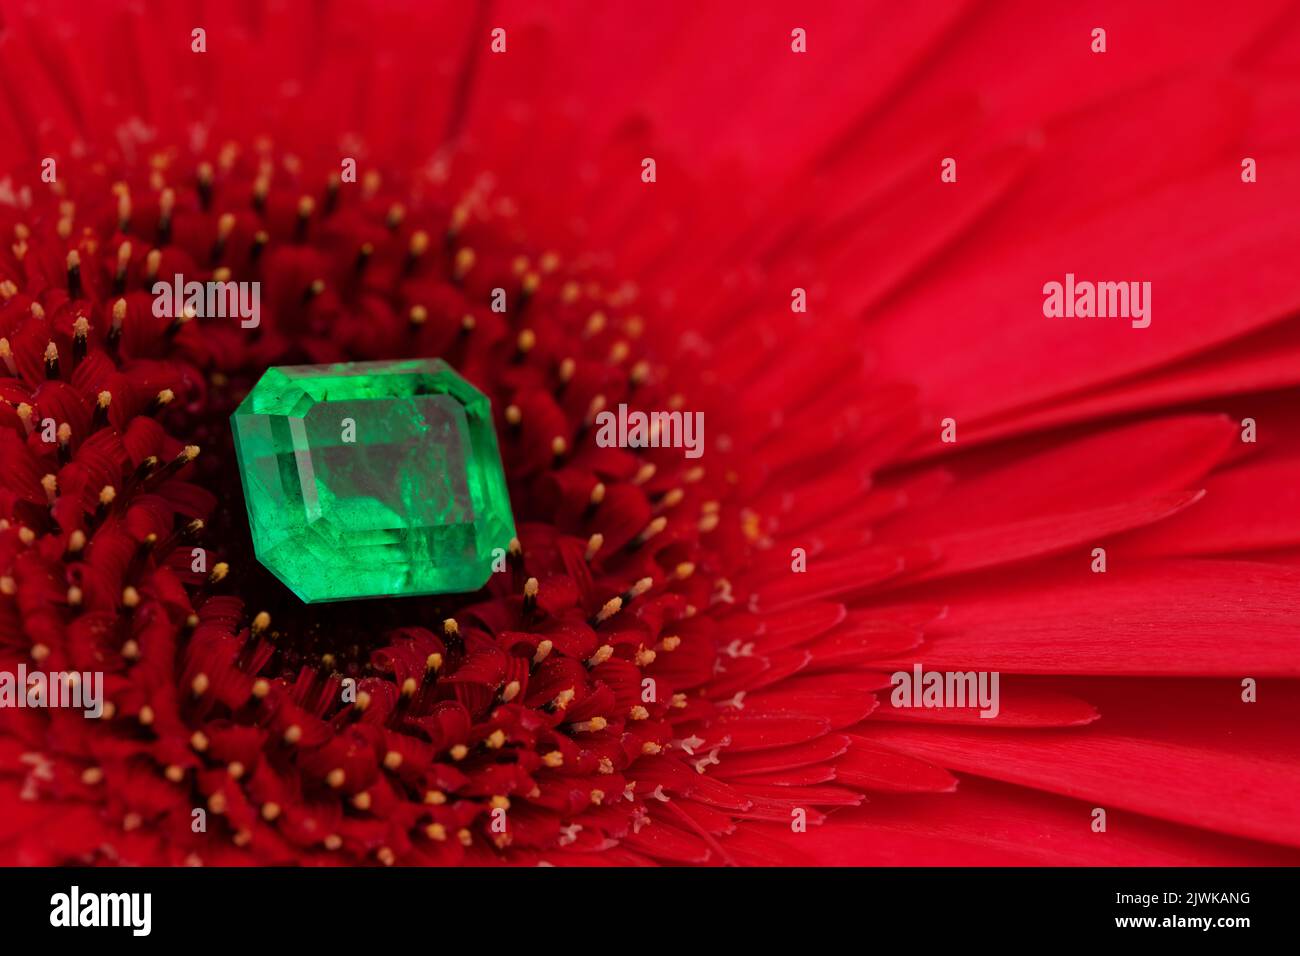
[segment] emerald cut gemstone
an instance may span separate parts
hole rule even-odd
[[[472,591],[484,586],[492,571],[493,550],[507,548],[515,530],[488,398],[440,360],[420,359],[269,368],[232,415],[232,429],[255,551],[259,561],[305,602]]]

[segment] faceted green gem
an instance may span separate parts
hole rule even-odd
[[[232,427],[256,557],[305,602],[472,591],[484,586],[492,571],[493,549],[507,548],[515,529],[488,398],[440,360],[421,359],[269,368],[232,415]]]

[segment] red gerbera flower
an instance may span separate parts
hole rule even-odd
[[[175,4],[17,7],[4,12],[0,300],[0,666],[105,673],[104,714],[41,708],[0,709],[0,860],[24,863],[1224,863],[1300,861],[1294,621],[1300,517],[1295,485],[1296,288],[1288,256],[1300,164],[1286,130],[1300,22],[1279,4],[1238,11],[1112,7],[1079,15],[1027,5],[791,9],[661,4],[646,22],[614,7],[379,3],[326,10],[305,2],[236,10]],[[476,595],[302,605],[253,557],[227,418],[269,365],[440,355],[492,398],[519,535],[507,569]],[[1153,282],[1152,325],[1044,318],[1041,288],[1066,272]],[[619,405],[704,411],[708,453],[697,463],[674,449],[600,448],[591,437],[596,414]],[[1000,713],[890,708],[891,673],[914,668],[1001,673]],[[153,315],[155,277],[261,281],[262,323]],[[1109,52],[1089,49],[1096,26],[1109,31]]]

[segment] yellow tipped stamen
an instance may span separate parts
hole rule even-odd
[[[132,586],[128,586],[122,591],[121,601],[122,605],[127,608],[134,608],[138,606],[140,602],[140,596],[137,590]]]
[[[654,475],[656,471],[656,467],[653,463],[647,462],[642,464],[632,479],[634,484],[643,485],[649,481]]]
[[[463,279],[474,265],[476,260],[476,256],[473,250],[467,247],[458,250],[454,258],[453,269],[453,274],[456,279]]]
[[[598,625],[603,623],[618,613],[623,608],[623,601],[621,597],[614,597],[605,603],[596,617],[596,624]]]
[[[667,517],[660,516],[652,520],[640,534],[634,540],[636,545],[641,546],[663,531],[667,524]]]
[[[503,703],[508,703],[514,699],[519,693],[521,689],[520,681],[514,680],[508,683],[501,693],[501,699]]]
[[[589,562],[594,559],[602,547],[604,542],[603,535],[599,533],[594,533],[589,539],[585,553],[585,559]]]
[[[607,661],[612,657],[614,650],[611,645],[606,644],[599,647],[595,653],[586,661],[587,665],[591,667],[595,667]]]
[[[537,646],[532,660],[534,664],[540,664],[548,657],[553,648],[553,642],[548,639],[542,639]]]
[[[576,696],[576,691],[572,688],[567,688],[555,696],[551,702],[551,706],[557,710],[564,710],[573,700]]]

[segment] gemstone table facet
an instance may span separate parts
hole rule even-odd
[[[439,359],[418,359],[269,368],[232,415],[232,428],[255,552],[260,562],[306,603],[366,598],[475,591],[484,585],[492,572],[493,550],[507,548],[515,530],[488,398]]]

